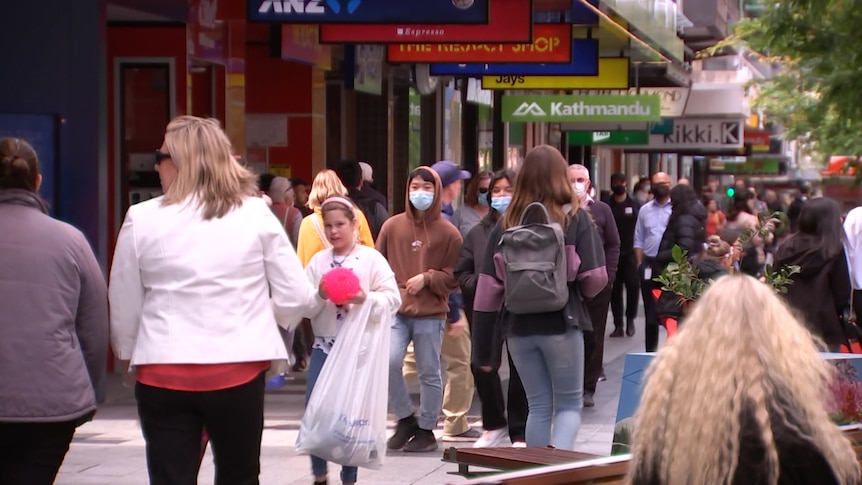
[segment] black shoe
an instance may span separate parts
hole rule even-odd
[[[387,440],[387,448],[390,450],[401,450],[416,434],[419,429],[418,424],[414,415],[410,415],[409,417],[401,419],[397,422],[395,433]]]
[[[438,446],[436,438],[432,431],[423,429],[420,428],[410,440],[403,448],[403,452],[431,452],[437,450]]]
[[[621,324],[619,325],[615,324],[615,328],[613,332],[610,335],[611,338],[616,338],[623,337],[624,333],[624,331]]]
[[[587,391],[584,395],[583,402],[583,406],[586,407],[595,407],[594,394],[595,393]]]
[[[626,331],[626,335],[627,337],[631,337],[635,335],[636,331],[635,324],[634,320],[629,320],[628,322],[627,320]]]

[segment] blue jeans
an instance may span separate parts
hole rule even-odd
[[[310,360],[307,372],[307,383],[305,399],[306,404],[307,404],[322,368],[327,358],[327,354],[320,349],[314,348],[311,353]],[[311,455],[312,471],[315,476],[323,476],[327,474],[327,463],[324,459]],[[357,480],[357,467],[353,466],[342,466],[341,477],[342,482],[349,483],[355,483]]]
[[[419,427],[426,430],[435,430],[441,412],[443,395],[440,360],[444,323],[444,318],[412,318],[397,314],[391,329],[391,341],[389,365],[389,407],[398,420],[413,415],[412,404],[402,372],[404,360],[409,343],[413,341],[417,375],[420,383],[420,414],[418,418]]]
[[[579,329],[571,328],[565,334],[553,335],[513,336],[508,338],[508,347],[521,378],[528,400],[529,410],[526,427],[526,442],[529,447],[544,447],[551,445],[560,449],[573,450],[576,438],[581,422],[581,412],[583,404],[584,362],[584,349],[583,334]]]

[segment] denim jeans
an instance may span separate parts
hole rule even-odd
[[[521,378],[527,397],[529,408],[526,429],[526,442],[529,447],[544,447],[551,445],[560,449],[573,450],[576,438],[581,422],[581,413],[583,402],[584,364],[584,344],[582,331],[571,327],[565,334],[551,335],[513,336],[508,338],[508,346]]]
[[[307,383],[305,399],[307,404],[322,368],[327,358],[327,354],[320,349],[314,348],[311,353],[309,365],[307,373]],[[326,475],[328,469],[326,460],[313,455],[311,455],[312,471],[315,476],[322,476]],[[341,475],[341,481],[347,483],[356,483],[358,469],[354,466],[342,466]]]
[[[398,420],[413,415],[412,405],[402,370],[407,348],[412,339],[413,343],[417,372],[420,385],[420,405],[418,421],[419,427],[426,430],[435,430],[441,412],[443,395],[440,363],[444,324],[444,318],[412,318],[397,314],[391,330],[391,341],[389,365],[389,407]]]

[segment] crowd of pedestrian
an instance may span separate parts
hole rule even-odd
[[[846,314],[862,285],[862,207],[844,217],[835,201],[802,194],[791,202],[738,182],[728,198],[714,178],[700,191],[659,171],[629,187],[624,173],[610,176],[611,193],[598,198],[587,166],[569,164],[558,149],[541,145],[530,150],[517,170],[471,173],[449,160],[412,169],[405,180],[404,211],[391,216],[387,197],[373,187],[373,169],[368,163],[345,160],[316,174],[310,185],[301,179],[255,174],[240,164],[219,122],[184,115],[170,122],[154,159],[164,196],[130,206],[118,234],[107,284],[89,245],[79,231],[50,217],[37,192],[41,181],[37,155],[24,139],[0,138],[0,375],[0,483],[52,483],[77,427],[93,418],[110,346],[129,385],[134,386],[151,483],[195,484],[204,447],[214,449],[217,483],[258,483],[265,389],[280,386],[288,372],[306,372],[306,402],[325,390],[321,376],[338,372],[338,349],[365,344],[340,338],[345,326],[361,317],[366,325],[383,325],[388,336],[388,364],[361,371],[388,375],[385,386],[357,392],[385,394],[396,428],[381,448],[421,454],[439,449],[434,431],[443,419],[443,441],[495,446],[574,448],[584,407],[593,407],[600,381],[609,310],[613,326],[609,338],[634,338],[639,305],[643,302],[645,351],[657,352],[664,315],[658,302],[665,289],[656,281],[682,249],[711,288],[685,317],[688,326],[658,354],[644,397],[635,449],[634,483],[738,483],[739,469],[784,477],[794,430],[802,428],[806,449],[820,457],[806,476],[859,477],[840,436],[824,425],[823,407],[808,401],[797,409],[787,403],[811,398],[811,391],[790,383],[788,345],[798,345],[798,362],[814,365],[817,343],[836,352],[849,342]],[[736,423],[702,440],[681,437],[704,409],[683,405],[687,400],[710,401],[710,418]],[[798,266],[783,300],[758,283],[774,267]],[[680,447],[693,454],[705,443],[724,451],[712,468],[695,467],[675,454]],[[315,484],[328,483],[328,460],[311,453]],[[482,430],[473,428],[466,418],[476,392],[482,405]],[[342,459],[341,482],[357,483],[357,462]],[[332,286],[333,275],[354,274],[354,288]],[[686,420],[672,426],[664,422],[670,402]],[[407,386],[414,375],[419,387],[419,406],[414,408]],[[505,352],[511,376],[505,389],[499,374]],[[720,384],[699,395],[698,379],[713,378]],[[723,349],[705,361],[692,356],[715,345]],[[808,384],[829,371],[813,366],[805,379]],[[788,417],[782,426],[766,426],[774,416]],[[765,465],[748,457],[751,452],[769,457]],[[725,316],[720,304],[736,310]],[[675,378],[692,373],[692,382]]]

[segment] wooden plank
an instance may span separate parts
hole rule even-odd
[[[606,480],[620,480],[626,477],[628,470],[630,455],[625,455],[618,457],[610,457],[593,460],[542,467],[535,469],[521,470],[478,478],[464,482],[459,482],[463,485],[500,485],[504,484],[531,485],[556,485],[586,483],[601,483]]]

